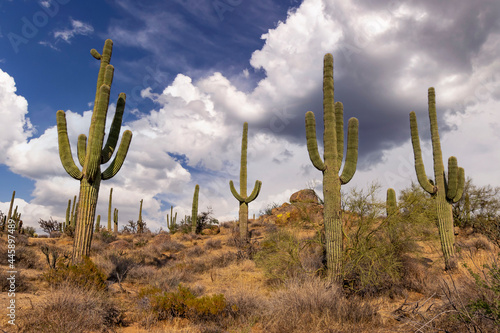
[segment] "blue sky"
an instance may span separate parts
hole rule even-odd
[[[499,3],[495,1],[458,1],[451,5],[431,1],[411,2],[304,0],[221,0],[132,1],[87,1],[50,0],[46,1],[0,1],[0,114],[4,121],[0,126],[0,210],[5,211],[13,189],[27,225],[36,226],[38,218],[63,220],[68,199],[78,192],[78,182],[66,175],[58,159],[54,112],[60,109],[67,111],[71,143],[74,151],[78,134],[87,132],[95,89],[98,63],[90,54],[90,49],[102,50],[105,38],[114,40],[112,63],[115,67],[111,103],[115,103],[118,92],[128,94],[123,128],[131,129],[134,135],[125,165],[115,178],[102,183],[98,211],[106,218],[108,191],[113,186],[114,206],[120,210],[120,223],[137,218],[139,202],[143,198],[146,220],[153,229],[166,226],[165,218],[172,204],[182,216],[189,213],[194,185],[200,184],[200,208],[211,206],[216,216],[223,220],[237,217],[238,204],[229,191],[228,180],[238,181],[242,123],[249,122],[249,188],[259,178],[263,183],[261,195],[250,206],[250,214],[256,213],[270,203],[287,201],[292,192],[314,184],[321,193],[321,173],[312,167],[305,145],[304,113],[309,110],[315,111],[319,138],[322,129],[321,94],[322,56],[329,51],[335,56],[335,98],[345,104],[345,119],[356,116],[360,122],[360,146],[357,174],[345,188],[363,188],[372,181],[400,190],[415,180],[408,117],[410,111],[417,111],[427,173],[432,175],[432,160],[429,142],[427,110],[427,87],[436,88],[444,157],[455,155],[468,176],[478,185],[500,185],[499,155],[494,143],[499,141],[500,42]]]

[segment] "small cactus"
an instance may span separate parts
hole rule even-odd
[[[174,234],[177,230],[176,217],[177,219],[177,212],[176,212],[174,217],[173,212],[173,206],[171,206],[171,211],[170,216],[170,218],[168,213],[167,215],[167,226],[171,234]]]
[[[116,208],[115,207],[113,216],[114,226],[114,233],[117,234],[118,232],[118,209]]]
[[[137,233],[143,233],[144,229],[144,223],[142,217],[142,213],[143,199],[140,200],[140,204],[139,217],[137,223]]]
[[[396,193],[395,193],[394,189],[390,188],[387,190],[386,205],[386,209],[387,217],[393,216],[397,213],[398,209],[396,197]]]
[[[108,213],[108,231],[111,232],[111,220],[112,202],[112,197],[113,187],[112,189],[111,187],[109,196]]]
[[[193,234],[195,234],[197,230],[197,224],[198,204],[198,197],[199,191],[199,187],[198,183],[195,187],[192,206],[191,225],[192,225],[191,230]]]
[[[247,157],[248,135],[248,124],[246,121],[243,126],[241,157],[240,172],[240,193],[237,192],[235,188],[232,179],[229,184],[231,192],[235,198],[239,201],[239,220],[240,238],[243,240],[247,240],[249,235],[248,230],[248,204],[254,200],[255,200],[259,193],[262,185],[262,181],[256,180],[252,193],[248,197],[247,192]]]
[[[100,222],[101,216],[99,215],[97,215],[95,226],[95,232],[99,232],[100,230]]]

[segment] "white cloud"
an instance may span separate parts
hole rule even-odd
[[[309,181],[321,179],[321,173],[312,167],[304,142],[295,143],[280,134],[292,119],[303,119],[305,111],[295,107],[321,93],[322,58],[326,52],[336,52],[346,65],[346,38],[351,38],[358,53],[349,55],[379,60],[397,49],[396,40],[387,24],[397,26],[409,18],[425,23],[428,13],[423,10],[414,12],[398,7],[395,12],[379,11],[371,12],[347,2],[334,8],[330,3],[317,0],[305,0],[286,20],[264,35],[265,45],[253,53],[250,63],[255,68],[262,68],[267,74],[252,92],[246,93],[237,89],[235,84],[218,72],[210,72],[194,82],[187,74],[178,74],[174,81],[157,94],[145,88],[140,95],[158,102],[158,109],[143,113],[139,119],[125,124],[133,133],[132,143],[123,168],[114,178],[101,184],[98,212],[106,220],[108,190],[113,187],[113,202],[120,212],[120,223],[137,218],[140,200],[144,199],[144,216],[151,228],[166,227],[165,218],[170,206],[162,207],[162,202],[173,203],[180,217],[190,214],[194,185],[200,183],[200,211],[211,205],[217,217],[222,220],[237,217],[238,204],[229,191],[230,178],[239,188],[239,164],[243,121],[249,121],[248,188],[252,189],[256,178],[263,182],[261,194],[250,206],[250,214],[257,213],[270,203],[286,201],[293,192],[306,187]],[[432,54],[423,49],[400,62],[394,62],[393,76],[378,91],[409,101],[426,101],[427,81],[437,82],[438,113],[451,112],[445,117],[448,133],[440,123],[444,158],[454,154],[470,176],[481,185],[500,185],[497,167],[500,159],[494,142],[498,142],[500,125],[496,111],[499,107],[498,84],[500,78],[490,73],[497,73],[500,63],[493,55],[498,53],[499,37],[491,36],[487,44],[473,57],[471,73],[454,73],[448,69],[439,74],[439,64]],[[34,198],[28,206],[43,207],[39,212],[63,219],[68,199],[78,192],[78,182],[66,175],[57,156],[57,135],[54,127],[47,129],[39,138],[29,140],[32,128],[27,117],[27,101],[15,94],[14,80],[4,73],[0,77],[0,111],[10,126],[0,129],[0,148],[7,153],[0,162],[8,165],[17,173],[36,179]],[[408,137],[396,147],[378,152],[382,157],[381,162],[364,171],[358,171],[347,187],[358,186],[363,188],[377,178],[384,188],[392,187],[400,190],[416,179],[407,122]],[[90,110],[81,115],[68,111],[67,116],[70,139],[74,153],[78,134],[87,132],[90,121]],[[428,175],[432,175],[432,154],[429,143],[421,138]],[[426,136],[427,118],[418,114],[422,137]],[[346,26],[359,28],[358,35],[347,36]],[[341,66],[336,72],[336,77],[349,75]],[[457,99],[460,106],[453,110],[439,105],[452,105]],[[400,112],[408,114],[412,108],[403,103]],[[365,73],[356,72],[356,83],[363,81]],[[367,17],[374,23],[362,25],[362,17]],[[73,35],[69,34],[58,37],[69,40]],[[347,17],[340,15],[349,11],[353,13]],[[278,109],[284,112],[271,117]],[[385,37],[388,43],[380,43]],[[415,91],[424,92],[421,97]]]
[[[55,39],[61,39],[70,44],[72,38],[77,35],[89,35],[93,33],[94,29],[91,25],[78,20],[75,20],[70,18],[71,28],[67,29],[60,30],[53,33]]]

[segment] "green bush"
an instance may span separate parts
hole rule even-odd
[[[158,320],[163,320],[177,317],[208,321],[215,320],[227,311],[227,303],[223,294],[218,294],[207,296],[196,297],[190,289],[179,284],[177,291],[171,292],[161,292],[159,288],[149,286],[139,292],[139,297],[149,299],[149,305],[151,309],[156,315]]]
[[[51,269],[43,275],[46,281],[52,286],[60,286],[65,282],[71,285],[74,285],[86,289],[106,290],[107,286],[106,281],[106,276],[89,258],[85,258],[82,262],[76,265],[70,265],[66,266],[60,261],[55,269]]]

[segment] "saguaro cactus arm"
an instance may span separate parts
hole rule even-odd
[[[359,123],[357,118],[350,118],[348,122],[348,137],[346,159],[345,163],[340,179],[342,184],[347,184],[351,180],[355,173],[357,165],[358,153],[358,131]],[[342,159],[338,165],[340,167]],[[338,154],[342,155],[338,150]]]
[[[124,93],[120,93],[117,103],[113,121],[111,125],[109,135],[106,143],[102,151],[102,155],[101,162],[103,164],[108,162],[111,158],[117,144],[119,136],[121,129],[121,125],[125,106],[126,96]]]
[[[251,193],[246,199],[245,201],[247,204],[251,202],[256,199],[256,198],[260,192],[261,186],[262,186],[262,182],[258,180],[256,180],[253,191]]]
[[[411,111],[410,114],[410,118],[411,138],[414,154],[415,166],[417,177],[419,183],[425,191],[431,194],[436,193],[437,189],[429,180],[426,174],[421,152],[417,121],[415,112]]]
[[[102,179],[105,180],[109,179],[115,176],[121,168],[125,160],[132,138],[132,133],[130,130],[126,130],[123,134],[121,142],[115,157],[111,163],[108,167],[102,174]]]
[[[234,186],[234,184],[232,180],[231,179],[229,183],[231,192],[236,199],[241,203],[241,202],[245,202],[245,198],[242,197],[237,191]]]
[[[310,159],[313,164],[318,170],[323,171],[326,169],[325,165],[321,158],[319,153],[317,140],[316,133],[316,125],[315,116],[312,111],[308,111],[305,116],[306,124],[306,129],[307,147]]]
[[[80,134],[78,137],[77,152],[80,165],[83,167],[85,162],[85,158],[87,146],[87,138],[85,134]]]
[[[82,173],[76,165],[73,159],[67,131],[67,126],[65,114],[63,110],[59,110],[56,115],[57,123],[58,137],[58,141],[59,153],[62,164],[64,168],[69,175],[75,179],[81,180],[83,175]]]

